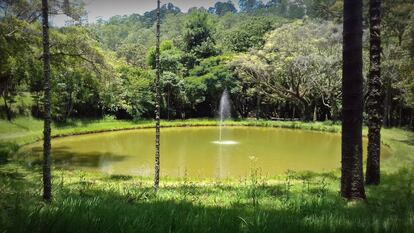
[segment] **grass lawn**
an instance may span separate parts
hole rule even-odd
[[[339,197],[339,169],[327,173],[291,172],[272,178],[262,176],[257,170],[252,169],[250,176],[239,180],[222,180],[185,178],[161,180],[161,189],[156,193],[152,192],[151,177],[139,177],[108,175],[67,170],[53,170],[53,204],[45,205],[41,199],[41,167],[29,168],[18,159],[5,158],[14,154],[19,146],[41,139],[42,122],[33,119],[21,118],[11,123],[0,121],[0,156],[4,157],[0,168],[0,232],[175,232],[410,232],[414,232],[414,133],[396,129],[383,129],[383,142],[391,148],[393,156],[382,163],[382,184],[377,187],[366,187],[368,201],[348,203]],[[54,125],[53,135],[58,136],[115,130],[152,127],[153,123],[149,121],[136,122],[111,120],[91,121],[76,120],[63,125]],[[325,131],[336,133],[340,132],[340,126],[328,123],[275,122],[263,121],[232,121],[227,124],[253,126],[280,127]],[[216,120],[189,120],[185,121],[162,122],[163,127],[183,126],[216,125]]]

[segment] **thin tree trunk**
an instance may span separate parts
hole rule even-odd
[[[3,96],[5,108],[7,120],[10,122],[12,118],[12,116],[10,108],[7,102],[7,97],[6,99],[7,94],[6,92],[4,96]]]
[[[42,24],[43,28],[43,65],[44,87],[44,142],[43,149],[44,153],[43,164],[43,198],[45,202],[51,202],[52,197],[51,190],[52,189],[51,184],[51,108],[50,67],[49,39],[48,5],[48,0],[42,0],[42,14],[43,20]]]
[[[304,101],[301,101],[303,106],[303,120],[308,122],[312,120],[312,110],[311,106],[308,105],[311,105]]]
[[[411,109],[410,123],[411,124],[409,124],[411,129],[414,129],[414,124],[413,126],[414,122],[414,108]]]
[[[259,93],[257,93],[257,99],[256,118],[258,121],[260,118],[260,109],[261,97]]]
[[[399,109],[399,113],[398,126],[399,127],[401,128],[403,121],[403,111],[402,113],[403,109],[403,105],[401,104]]]
[[[171,89],[169,85],[168,89],[167,104],[167,118],[169,122],[170,119],[170,98],[171,92],[170,88]]]
[[[362,128],[363,106],[363,87],[362,64],[362,0],[344,0],[344,18],[343,41],[343,77],[342,81],[343,105],[342,114],[343,118],[342,123],[342,159],[341,192],[342,197],[351,200],[365,199],[362,157]]]
[[[391,81],[389,80],[387,80],[385,85],[386,85],[385,95],[384,106],[384,117],[383,115],[384,123],[385,127],[390,127],[391,125],[391,121],[390,117],[391,107],[390,108],[391,100]]]
[[[331,99],[330,103],[331,103],[330,111],[329,114],[330,112],[330,117],[333,122],[336,122],[337,118],[336,115],[337,117],[336,113],[337,115],[337,110],[334,98],[332,96]]]
[[[316,122],[317,120],[317,106],[316,103],[314,107],[313,118],[313,122]]]
[[[67,120],[70,116],[73,109],[73,102],[72,91],[70,91],[69,98],[66,108],[66,112],[63,120],[64,120],[65,123]]]
[[[369,96],[367,104],[368,122],[368,151],[366,175],[366,185],[378,185],[380,182],[380,160],[381,132],[383,107],[382,105],[383,101],[382,96],[382,84],[380,76],[381,74],[380,70],[381,54],[381,44],[380,27],[381,23],[380,12],[381,0],[370,0],[369,12],[370,22],[370,71],[368,81]]]
[[[35,95],[36,111],[36,117],[38,118],[40,114],[40,102],[39,104],[40,97],[40,93],[38,92],[34,92],[36,93]]]
[[[156,148],[155,155],[155,168],[154,183],[154,187],[155,191],[157,191],[159,186],[160,172],[160,109],[160,103],[161,99],[160,90],[160,71],[161,73],[160,66],[160,0],[158,0],[157,3],[157,10],[156,43],[156,109],[155,113],[156,127],[156,137],[155,144]]]

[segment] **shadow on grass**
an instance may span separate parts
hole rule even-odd
[[[69,119],[63,122],[62,121],[58,121],[54,122],[54,126],[59,129],[70,128],[79,127],[77,126],[85,127],[97,121],[96,119],[91,119],[83,118],[81,119]]]
[[[102,164],[110,164],[118,162],[123,161],[127,156],[110,153],[95,152],[91,152],[85,153],[73,152],[69,147],[62,146],[58,147],[52,147],[52,164],[58,168],[71,167],[81,167],[98,168],[102,166]],[[43,149],[42,147],[35,147],[26,152],[25,153],[26,161],[32,166],[40,165],[42,163]]]
[[[119,175],[113,174],[115,175],[111,175],[107,178],[106,178],[107,180],[116,181],[125,181],[132,180],[133,178],[133,176],[127,175]]]
[[[414,139],[408,139],[406,140],[396,140],[396,141],[406,144],[410,146],[414,146]]]
[[[29,129],[30,131],[30,128],[24,125],[18,123],[14,121],[9,122],[13,125],[17,126],[17,127],[28,131]]]

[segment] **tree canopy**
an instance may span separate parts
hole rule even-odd
[[[342,0],[287,1],[283,0],[259,1],[242,0],[237,8],[232,1],[218,2],[211,9],[195,8],[185,13],[172,4],[162,5],[161,10],[161,50],[162,118],[211,117],[216,115],[220,93],[225,89],[229,91],[234,111],[234,117],[297,118],[320,120],[340,120],[341,96],[340,82],[341,72],[341,25]],[[55,120],[65,121],[68,117],[101,117],[105,115],[113,115],[119,118],[149,118],[154,110],[155,40],[155,24],[156,10],[141,15],[137,14],[118,16],[92,24],[85,24],[82,20],[71,26],[51,28],[51,52],[53,103],[52,115]],[[30,114],[40,117],[42,112],[41,43],[39,18],[40,1],[1,1],[0,44],[1,108],[6,115]],[[382,78],[385,85],[387,117],[390,125],[410,124],[410,113],[414,107],[413,78],[414,50],[413,3],[401,0],[383,3],[384,17]],[[70,4],[70,11],[74,17],[83,17],[84,11],[81,4]],[[69,11],[51,0],[53,12]],[[368,39],[364,39],[365,64],[367,63]],[[23,105],[20,99],[31,99]]]

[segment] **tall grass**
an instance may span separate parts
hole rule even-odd
[[[164,182],[158,192],[154,194],[150,181],[144,181],[139,178],[102,176],[70,171],[55,172],[54,187],[54,202],[50,205],[44,205],[40,198],[40,174],[34,173],[14,164],[9,164],[1,168],[0,190],[1,198],[0,232],[113,232],[310,232],[412,232],[414,225],[413,217],[414,203],[413,187],[414,181],[414,173],[406,169],[392,175],[384,175],[382,186],[368,188],[369,201],[362,203],[348,203],[339,197],[337,184],[338,176],[333,173],[299,173],[289,172],[284,179],[276,183],[269,183],[259,173],[255,173],[250,177],[232,184],[216,182],[206,183],[199,185],[189,180],[185,180],[181,183],[173,182]]]

